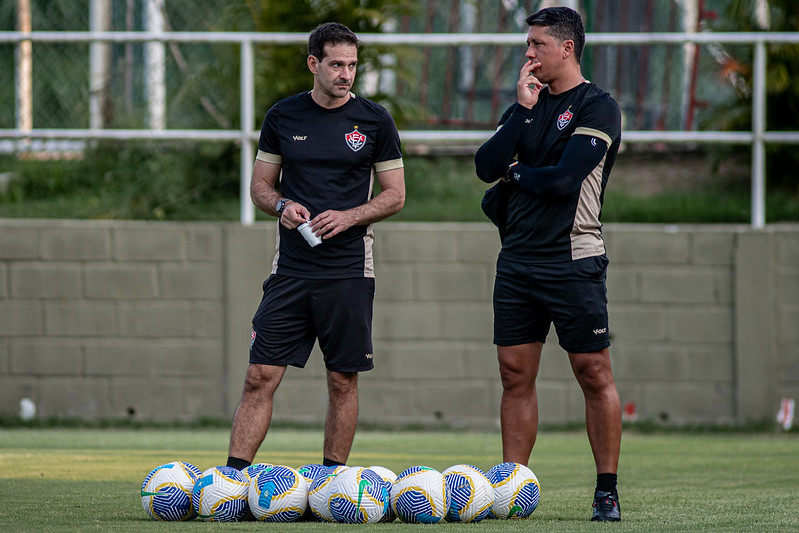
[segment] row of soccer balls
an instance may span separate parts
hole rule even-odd
[[[400,520],[407,523],[478,522],[486,518],[510,519],[529,517],[539,504],[540,486],[535,474],[525,465],[509,462],[500,463],[485,472],[474,466],[463,464],[455,465],[441,472],[426,466],[411,466],[397,475],[382,466],[361,467],[309,465],[296,469],[287,466],[259,463],[242,470],[224,466],[213,467],[203,472],[189,463],[177,461],[156,467],[144,479],[141,490],[142,504],[149,516],[156,520],[179,521],[197,518],[206,521],[239,521],[255,519],[266,522],[289,522],[311,520],[345,523],[370,523]]]

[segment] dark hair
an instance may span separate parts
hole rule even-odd
[[[542,26],[547,28],[547,33],[558,40],[561,43],[566,40],[572,40],[574,43],[574,53],[578,64],[580,63],[585,41],[585,32],[581,17],[577,12],[567,7],[553,7],[542,9],[527,17],[526,22],[529,26]]]
[[[324,46],[328,44],[335,45],[343,42],[354,45],[358,47],[359,41],[356,35],[348,28],[341,24],[332,22],[320,25],[310,34],[308,44],[308,54],[314,56],[321,61],[325,57]]]

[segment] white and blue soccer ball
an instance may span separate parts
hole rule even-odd
[[[339,474],[332,480],[330,489],[329,502],[330,513],[335,521],[339,523],[355,524],[364,523],[376,523],[383,520],[390,505],[389,484],[385,481],[374,471],[364,467],[354,466]]]
[[[323,465],[321,464],[314,463],[310,464],[305,464],[296,470],[305,478],[308,483],[309,490],[316,478],[327,473],[332,467]],[[309,503],[305,512],[301,518],[301,521],[317,521],[317,517],[312,510]]]
[[[141,491],[142,507],[153,520],[170,521],[184,521],[196,518],[197,513],[192,503],[192,492],[195,482],[201,476],[201,471],[195,466],[186,462],[175,461],[157,467],[150,471],[142,483]]]
[[[476,523],[481,521],[489,516],[494,502],[494,488],[482,470],[471,465],[460,464],[451,466],[442,472],[451,500],[446,519],[451,522]]]
[[[194,485],[192,495],[192,502],[200,519],[204,521],[223,522],[241,521],[248,518],[250,514],[247,496],[249,485],[247,478],[240,470],[226,466],[217,466],[204,471]]]
[[[446,516],[450,506],[449,494],[442,473],[432,468],[424,466],[413,466],[404,470],[398,475],[391,492],[391,503],[393,510],[402,522],[409,523],[425,523],[429,524],[441,522]]]
[[[252,479],[256,477],[261,472],[270,468],[275,465],[268,463],[255,463],[241,470],[241,471],[249,483]]]
[[[392,488],[397,478],[397,474],[385,467],[377,465],[369,466],[369,468],[381,477],[388,484],[389,490],[389,498],[390,498]],[[392,508],[389,500],[389,504],[387,508],[386,513],[381,522],[393,522],[397,517]]]
[[[306,479],[309,485],[321,474],[326,474],[332,467],[321,465],[323,464],[305,464],[296,470]]]
[[[538,505],[540,494],[540,484],[534,473],[525,465],[512,462],[503,462],[493,467],[487,472],[487,476],[494,489],[495,499],[491,514],[496,518],[503,519],[512,519],[527,518],[534,512]]]
[[[290,467],[282,465],[276,465],[259,473],[249,484],[248,496],[249,504],[252,513],[257,520],[267,522],[298,522],[305,512],[308,504],[308,493],[309,485],[305,477],[296,470]]]
[[[309,488],[308,497],[308,505],[318,521],[329,522],[334,522],[335,520],[331,514],[329,502],[333,480],[340,474],[350,468],[342,465],[341,466],[329,467],[324,471],[319,472]]]
[[[373,471],[384,480],[392,484],[396,481],[398,475],[391,470],[385,467],[377,465],[367,467]]]

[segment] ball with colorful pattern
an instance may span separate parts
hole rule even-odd
[[[250,514],[247,496],[249,485],[246,477],[240,470],[226,466],[217,466],[204,471],[194,485],[192,495],[192,502],[198,513],[198,518],[204,521],[219,522],[232,522],[246,520]]]
[[[370,523],[376,523],[382,521],[385,516],[390,505],[389,486],[378,474],[367,467],[352,467],[336,476],[331,485],[329,500],[330,513],[336,522],[349,524]]]
[[[440,522],[446,517],[450,504],[450,497],[442,474],[437,470],[424,466],[413,466],[406,469],[399,474],[391,490],[391,503],[393,510],[402,522],[409,523],[422,523],[431,524]]]
[[[299,521],[305,512],[308,504],[308,491],[309,485],[305,477],[293,468],[282,465],[276,465],[260,473],[249,482],[248,499],[252,513],[257,520],[265,522],[278,522],[282,523]]]
[[[163,521],[184,521],[196,518],[197,514],[196,510],[192,504],[192,492],[195,482],[201,476],[201,471],[196,466],[185,462],[176,461],[158,466],[148,473],[141,486],[141,499],[143,508],[152,519]]]
[[[487,476],[494,489],[495,499],[491,514],[496,518],[503,519],[517,519],[529,517],[537,508],[540,495],[540,484],[534,473],[525,465],[512,462],[503,462],[489,469]]]
[[[494,502],[494,488],[482,470],[471,465],[460,464],[451,466],[442,472],[451,498],[451,502],[446,518],[448,522],[476,523],[481,521],[489,516]]]
[[[308,505],[318,521],[325,522],[335,522],[330,510],[329,500],[331,492],[332,483],[337,476],[351,467],[343,466],[328,467],[326,471],[319,473],[309,488],[308,497]]]

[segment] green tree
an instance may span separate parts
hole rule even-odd
[[[799,113],[799,85],[795,82],[799,75],[799,45],[769,44],[767,52],[766,97],[766,129],[772,131],[796,131]],[[752,129],[753,60],[753,47],[746,47],[728,51],[726,60],[719,63],[719,74],[734,80],[737,98],[716,108],[708,120],[707,126],[730,131]],[[799,182],[794,177],[794,170],[799,164],[799,148],[794,145],[767,145],[766,150],[767,175],[771,186],[799,194]],[[712,28],[719,31],[764,31],[756,17],[756,0],[732,0]],[[795,0],[769,0],[770,31],[796,31],[799,26],[799,3]]]
[[[223,16],[224,29],[236,31],[287,32],[307,33],[320,24],[327,22],[338,22],[346,25],[356,33],[383,33],[388,25],[402,16],[415,14],[418,9],[419,0],[297,0],[290,2],[279,0],[246,0],[242,2],[229,3],[226,7]],[[306,66],[307,48],[305,44],[279,46],[275,45],[260,46],[256,47],[256,104],[261,114],[270,106],[278,100],[309,89],[312,83],[312,76]],[[361,92],[365,72],[381,70],[392,70],[400,79],[406,75],[400,66],[416,53],[407,47],[367,46],[362,44],[359,55],[359,75],[356,79],[354,91]],[[414,103],[386,93],[368,94],[370,98],[386,106],[400,126],[409,117],[418,115],[420,111]],[[386,60],[386,54],[392,54],[396,60],[389,64]]]

